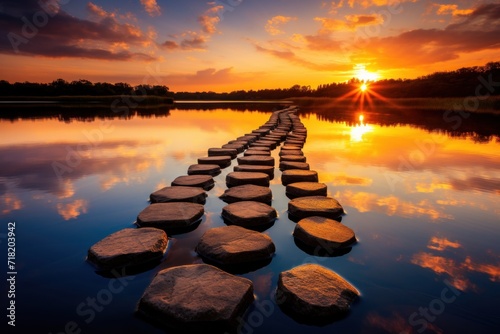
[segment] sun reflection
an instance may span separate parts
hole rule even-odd
[[[360,86],[360,90],[363,92],[364,92],[368,89],[368,85],[365,83],[364,83]]]
[[[350,132],[351,142],[359,142],[363,141],[363,136],[368,133],[373,131],[375,129],[371,125],[364,123],[365,116],[361,113],[358,117],[358,121],[359,121],[356,125],[352,126]]]

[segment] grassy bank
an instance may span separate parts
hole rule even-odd
[[[371,104],[365,99],[363,110],[371,110],[377,108],[384,108],[393,110],[411,108],[421,110],[438,111],[442,112],[448,110],[465,110],[468,112],[489,113],[500,114],[500,96],[491,97],[482,101],[474,97],[465,98],[461,97],[453,98],[404,98],[383,100],[379,99],[372,99]],[[351,98],[345,99],[322,97],[300,97],[287,99],[292,101],[299,106],[304,107],[325,108],[334,109],[341,108],[345,110],[351,110],[356,111],[360,110],[360,102],[356,101]]]

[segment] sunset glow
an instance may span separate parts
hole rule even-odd
[[[287,1],[286,6],[281,2],[259,0],[251,1],[134,1],[52,1],[42,8],[37,0],[19,2],[9,1],[1,6],[0,69],[1,79],[11,82],[22,81],[51,82],[59,77],[69,81],[84,79],[94,82],[126,82],[133,85],[144,84],[166,85],[173,91],[225,91],[291,87],[296,84],[315,88],[321,84],[344,82],[353,78],[366,82],[390,78],[413,78],[435,72],[485,64],[498,59],[500,21],[498,17],[499,2],[491,0],[472,1],[468,0],[448,4],[418,0],[388,1]]]

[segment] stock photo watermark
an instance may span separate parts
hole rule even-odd
[[[7,246],[7,271],[6,273],[7,277],[6,281],[7,281],[7,324],[12,327],[16,327],[16,282],[17,278],[16,259],[16,222],[7,222],[7,232],[6,236]]]

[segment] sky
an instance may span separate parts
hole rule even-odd
[[[345,81],[354,77],[361,79],[412,78],[436,72],[481,65],[500,60],[500,0],[341,0],[333,1],[311,0],[124,0],[120,1],[44,0],[1,0],[0,5],[0,79],[12,82],[50,82],[59,78],[69,81],[84,79],[96,82],[165,85],[172,91],[227,91],[272,88],[288,88],[296,84],[314,88],[321,84]]]

